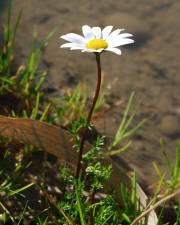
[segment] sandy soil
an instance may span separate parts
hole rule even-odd
[[[96,69],[93,55],[76,51],[71,51],[64,49],[59,49],[60,44],[64,42],[59,40],[59,36],[70,32],[75,32],[80,33],[81,26],[85,24],[105,26],[106,25],[114,25],[115,28],[125,28],[129,32],[134,34],[134,38],[136,42],[133,46],[122,48],[123,56],[119,56],[109,53],[103,54],[102,59],[104,78],[104,90],[111,104],[116,105],[105,115],[105,119],[98,120],[97,127],[100,132],[105,133],[110,139],[115,132],[119,123],[123,106],[119,102],[127,100],[131,92],[135,90],[137,100],[140,104],[139,113],[139,118],[148,118],[148,121],[142,130],[133,138],[133,147],[121,156],[149,183],[156,180],[154,170],[152,166],[152,161],[157,161],[160,166],[165,169],[160,151],[159,140],[161,137],[165,138],[167,145],[167,149],[170,159],[174,160],[175,156],[175,144],[178,140],[180,136],[180,65],[179,61],[180,55],[180,25],[179,21],[180,11],[180,2],[173,0],[159,0],[149,1],[137,0],[115,1],[110,0],[98,1],[93,0],[89,1],[81,0],[45,0],[41,1],[33,0],[13,0],[13,15],[16,16],[21,8],[23,11],[23,17],[17,39],[17,43],[16,52],[18,61],[24,60],[32,40],[32,31],[37,31],[40,37],[45,37],[53,28],[57,27],[57,32],[51,40],[43,56],[43,65],[49,70],[47,85],[55,90],[60,94],[64,87],[69,87],[74,88],[78,82],[87,82],[93,91],[96,79]],[[0,11],[3,18],[6,10],[1,4],[7,0],[0,0]]]

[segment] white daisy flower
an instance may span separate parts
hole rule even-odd
[[[87,25],[83,25],[85,26],[82,26],[82,30],[83,36],[73,33],[69,33],[65,35],[61,36],[61,38],[69,42],[64,44],[59,47],[64,48],[69,48],[72,50],[80,50],[83,52],[91,52],[100,53],[103,51],[110,51],[115,53],[119,55],[121,55],[121,51],[118,47],[132,43],[134,43],[134,40],[129,37],[132,37],[133,35],[129,33],[120,33],[125,30],[123,29],[118,29],[111,32],[113,27],[114,26],[106,26],[102,31],[100,27],[91,27]]]

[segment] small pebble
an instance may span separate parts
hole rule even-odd
[[[48,186],[47,189],[49,192],[52,192],[52,190],[51,186]]]
[[[55,185],[54,189],[56,193],[61,194],[63,192],[56,186]]]

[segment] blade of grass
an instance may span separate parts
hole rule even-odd
[[[115,134],[115,138],[114,141],[112,145],[115,146],[117,143],[119,138],[118,138],[122,131],[126,123],[127,117],[132,103],[134,95],[134,91],[130,96],[128,103],[123,116],[122,121],[120,125],[116,135]]]
[[[13,48],[14,44],[17,32],[19,25],[21,20],[22,14],[23,11],[21,10],[18,15],[15,26],[14,31],[13,33],[11,43],[12,41],[12,46]]]
[[[132,143],[132,141],[129,141],[125,146],[117,150],[109,150],[105,153],[104,154],[108,156],[111,156],[118,155],[127,150]]]
[[[27,207],[28,201],[26,201],[26,203],[22,213],[21,212],[20,218],[17,225],[20,225],[22,220],[23,220],[23,218],[25,214]]]
[[[29,188],[35,184],[33,183],[31,183],[23,187],[17,189],[13,191],[11,191],[8,193],[8,197],[12,196],[25,190]]]
[[[31,119],[36,119],[38,114],[40,102],[40,93],[38,93],[36,98],[35,107],[34,107],[32,112]]]
[[[77,202],[77,206],[78,210],[81,223],[81,225],[86,225],[86,224],[83,214],[82,210],[81,203],[79,196],[78,189],[78,184],[75,185],[75,190]],[[78,181],[77,181],[78,183],[80,182]]]
[[[9,216],[9,217],[14,224],[16,224],[14,219],[11,215],[10,211],[3,205],[1,201],[0,202],[0,206]]]

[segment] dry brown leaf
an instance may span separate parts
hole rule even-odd
[[[73,148],[72,138],[70,134],[65,130],[60,127],[52,125],[42,122],[34,120],[28,119],[12,118],[8,117],[0,116],[0,135],[3,136],[12,138],[12,139],[20,141],[24,143],[30,144],[38,148],[39,149],[47,152],[54,155],[60,159],[71,162],[71,163],[75,163],[77,158],[77,154]]]

